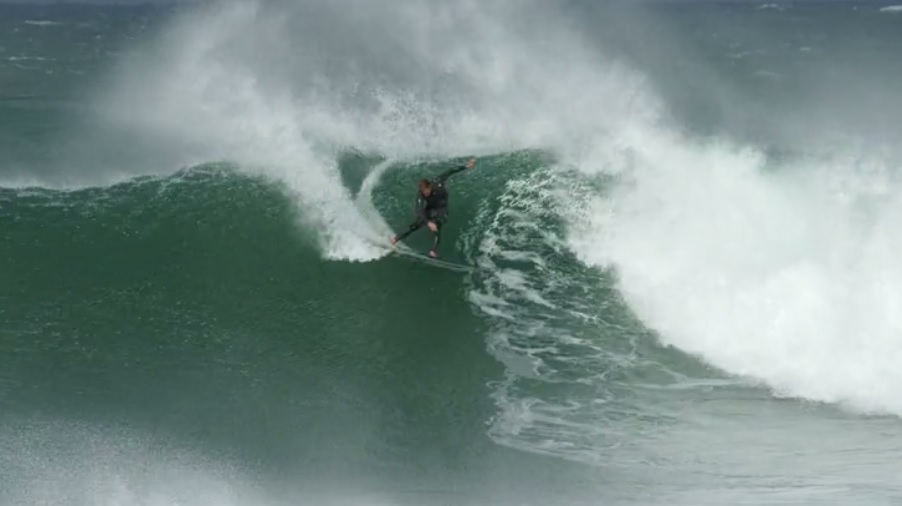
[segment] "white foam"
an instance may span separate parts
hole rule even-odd
[[[886,6],[881,8],[879,12],[892,13],[902,13],[902,5],[893,5],[891,6]]]
[[[844,404],[865,410],[902,414],[902,402],[895,393],[902,385],[902,375],[897,364],[902,355],[902,319],[897,311],[902,299],[902,271],[893,253],[902,245],[899,217],[902,204],[887,173],[853,160],[806,162],[797,160],[794,165],[770,168],[761,152],[724,143],[701,144],[675,134],[649,129],[639,142],[630,144],[635,168],[609,199],[595,198],[588,223],[575,223],[570,243],[588,263],[616,267],[623,295],[645,324],[658,331],[663,342],[699,356],[726,371],[758,379],[782,394]]]
[[[373,202],[372,197],[373,191],[383,175],[392,165],[392,161],[386,161],[373,168],[364,180],[358,192],[355,203],[357,207],[369,221],[372,228],[363,232],[363,237],[376,243],[385,243],[392,234],[392,230],[381,217]]]
[[[596,338],[598,330],[595,323],[584,319],[585,314],[595,313],[597,300],[590,297],[573,297],[586,284],[598,281],[558,269],[564,261],[559,228],[552,225],[562,211],[560,185],[570,182],[555,166],[519,176],[508,182],[496,211],[483,210],[474,229],[481,231],[475,260],[481,268],[470,279],[469,301],[492,322],[487,338],[489,351],[506,367],[507,378],[495,386],[494,398],[499,410],[490,427],[489,434],[498,443],[540,453],[567,455],[573,450],[589,451],[585,441],[592,436],[584,432],[580,436],[574,420],[591,412],[592,400],[554,395],[552,385],[562,385],[563,393],[569,384],[594,384],[594,378],[608,367]],[[521,389],[524,381],[545,383],[541,398],[531,395],[529,388]],[[560,452],[549,452],[547,445],[560,446]],[[580,190],[570,184],[571,194]]]
[[[24,20],[24,24],[35,26],[47,27],[52,26],[58,26],[63,23],[55,21],[49,20]]]
[[[30,56],[11,56],[6,59],[11,62],[30,61],[45,61],[48,59],[44,57]]]
[[[254,26],[259,6],[251,2],[230,5],[197,22],[175,26],[162,50],[164,70],[153,66],[130,69],[105,98],[105,107],[112,120],[142,132],[188,142],[208,159],[230,159],[242,164],[244,168],[275,178],[285,183],[304,208],[303,221],[319,233],[325,257],[358,260],[373,259],[385,254],[361,239],[371,231],[368,220],[351,205],[351,196],[341,182],[334,149],[317,149],[317,140],[304,132],[314,122],[327,119],[299,106],[291,95],[266,88],[241,63],[222,53],[234,33],[245,33]]]

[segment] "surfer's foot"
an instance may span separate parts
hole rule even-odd
[[[393,236],[390,241],[393,246],[397,244],[398,240],[397,236]]]
[[[429,253],[430,256],[434,258],[438,258],[438,255],[436,251],[435,250],[431,250]]]

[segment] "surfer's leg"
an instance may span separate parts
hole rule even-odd
[[[440,243],[441,239],[441,224],[437,222],[437,229],[434,233],[434,242],[432,248],[429,253],[431,257],[438,257],[438,247]]]
[[[446,213],[438,213],[432,220],[436,225],[436,230],[434,233],[434,242],[429,254],[433,257],[438,257],[438,248],[441,241],[441,230],[443,225],[446,218]]]

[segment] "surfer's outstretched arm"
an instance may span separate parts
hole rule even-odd
[[[423,226],[427,222],[418,217],[414,223],[410,224],[407,230],[400,234],[395,236],[392,242],[395,243],[404,239],[411,234]]]
[[[477,159],[473,158],[468,161],[466,165],[462,165],[444,172],[437,177],[436,181],[440,184],[444,183],[450,176],[468,169],[472,169],[475,165]]]
[[[395,244],[408,236],[412,233],[420,228],[429,221],[427,214],[427,202],[422,196],[418,194],[415,204],[415,210],[416,218],[414,222],[408,226],[408,230],[400,234],[393,237],[391,243]]]

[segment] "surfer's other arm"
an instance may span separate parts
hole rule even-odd
[[[462,165],[442,173],[436,178],[436,182],[440,184],[444,183],[449,177],[457,173],[474,167],[476,162],[476,158],[473,158],[468,161],[466,165]]]

